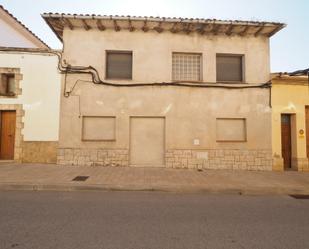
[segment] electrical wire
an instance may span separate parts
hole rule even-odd
[[[77,82],[88,82],[103,85],[115,87],[136,87],[159,86],[175,86],[180,87],[203,88],[216,88],[235,89],[258,88],[271,88],[271,81],[265,83],[259,84],[251,84],[247,83],[237,84],[226,83],[208,82],[202,82],[198,81],[194,82],[182,81],[160,82],[155,82],[133,83],[117,83],[105,81],[101,80],[99,73],[95,67],[91,66],[73,66],[65,62],[64,61],[65,65],[63,65],[62,52],[53,50],[34,50],[30,52],[45,53],[56,55],[58,58],[58,69],[61,73],[65,74],[64,84],[64,96],[67,97],[71,94],[65,91],[66,87],[67,77],[68,74],[86,74],[91,75],[91,81],[83,80],[79,79],[74,83],[74,88]],[[22,49],[18,50],[23,52]],[[8,50],[9,48],[3,49]]]
[[[50,51],[57,55],[59,60],[58,67],[59,71],[66,74],[87,74],[91,75],[91,81],[82,80],[80,79],[76,81],[90,82],[103,85],[117,87],[134,87],[157,86],[170,86],[189,87],[210,88],[208,87],[219,88],[233,89],[252,88],[268,88],[271,86],[271,82],[264,83],[260,84],[251,84],[235,85],[228,83],[220,83],[198,82],[177,81],[165,82],[158,82],[136,83],[117,83],[109,82],[101,80],[100,76],[96,68],[92,66],[80,66],[62,65],[62,54],[55,51]],[[65,94],[69,94],[68,92]]]

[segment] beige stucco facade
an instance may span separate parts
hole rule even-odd
[[[73,66],[94,66],[98,71],[101,79],[105,79],[106,50],[121,50],[132,51],[133,57],[132,80],[107,80],[113,83],[171,82],[172,78],[172,52],[202,53],[202,82],[216,84],[211,87],[153,86],[123,87],[101,85],[92,83],[90,75],[68,74],[62,79],[62,91],[68,94],[61,96],[60,132],[58,156],[58,164],[86,165],[157,166],[179,168],[241,169],[254,170],[272,170],[270,89],[261,87],[229,89],[217,86],[216,79],[216,53],[244,55],[244,83],[236,86],[261,84],[270,81],[269,60],[269,38],[264,36],[232,36],[216,35],[202,36],[196,33],[186,34],[161,33],[136,31],[130,32],[125,30],[118,32],[111,30],[100,31],[93,29],[87,31],[81,28],[65,28],[63,34],[64,49],[63,60]],[[85,119],[89,117],[100,117],[106,121],[106,133],[113,138],[106,140],[88,141],[83,138]],[[231,129],[244,138],[229,139]],[[100,134],[98,127],[94,127],[87,133]],[[157,140],[151,145],[148,140]],[[157,155],[158,160],[150,160]]]
[[[308,171],[309,169],[306,147],[307,146],[306,141],[308,141],[308,135],[306,132],[306,127],[309,123],[306,124],[306,117],[305,113],[306,107],[309,108],[309,98],[308,77],[304,76],[291,76],[274,74],[272,81],[272,135],[272,144],[274,161],[273,168],[275,170],[284,170],[282,154],[281,127],[281,114],[291,114],[291,136],[292,142],[291,147],[292,160],[291,167],[296,170],[303,171]]]
[[[188,34],[175,34],[166,32],[159,34],[155,32],[144,32],[138,31],[132,32],[126,31],[116,32],[112,30],[106,30],[102,32],[98,30],[92,30],[86,31],[83,29],[65,29],[64,34],[64,53],[63,57],[70,65],[81,65],[85,66],[92,65],[98,70],[103,80],[105,77],[105,54],[107,50],[125,50],[133,52],[133,76],[132,83],[143,82],[164,82],[171,81],[172,73],[172,52],[202,53],[202,80],[206,82],[216,82],[216,54],[223,53],[238,54],[245,55],[244,76],[245,83],[264,83],[270,81],[269,39],[266,37],[253,37],[255,36],[244,37],[234,36],[230,37],[218,35],[202,36],[196,33]]]

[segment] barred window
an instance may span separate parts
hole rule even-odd
[[[0,96],[14,96],[15,94],[15,75],[10,73],[1,73],[0,76]]]
[[[201,61],[202,55],[200,54],[186,53],[173,53],[172,58],[172,79],[175,81],[201,81],[202,79],[201,74],[202,76]]]

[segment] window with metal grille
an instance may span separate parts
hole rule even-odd
[[[217,54],[216,60],[217,74],[217,82],[242,82],[243,80],[243,56],[241,55],[235,55]]]
[[[201,74],[202,76],[201,62],[202,56],[201,54],[187,53],[173,53],[172,58],[172,77],[173,81],[201,81],[202,79]]]
[[[107,51],[106,54],[106,78],[109,79],[132,79],[132,52],[128,51]]]

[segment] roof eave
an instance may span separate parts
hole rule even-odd
[[[63,42],[62,34],[64,25],[60,31],[52,24],[51,20],[53,19],[57,20],[61,19],[62,23],[65,19],[70,23],[69,19],[75,20],[79,19],[85,22],[88,20],[101,20],[124,21],[129,21],[127,22],[136,21],[150,22],[165,23],[171,23],[194,24],[202,24],[210,25],[208,24],[219,25],[231,25],[249,27],[253,27],[270,28],[274,27],[274,30],[270,31],[266,36],[271,37],[282,29],[286,27],[286,24],[282,23],[274,22],[266,22],[244,21],[240,21],[236,20],[232,21],[225,20],[209,19],[197,19],[161,17],[150,17],[122,16],[92,15],[86,15],[50,13],[45,13],[41,15],[41,16],[53,31],[61,42]]]
[[[63,39],[62,36],[60,36],[53,26],[53,25],[50,24],[50,22],[48,22],[47,18],[43,15],[45,14],[41,14],[41,16],[44,20],[54,33],[61,42],[63,43]]]

